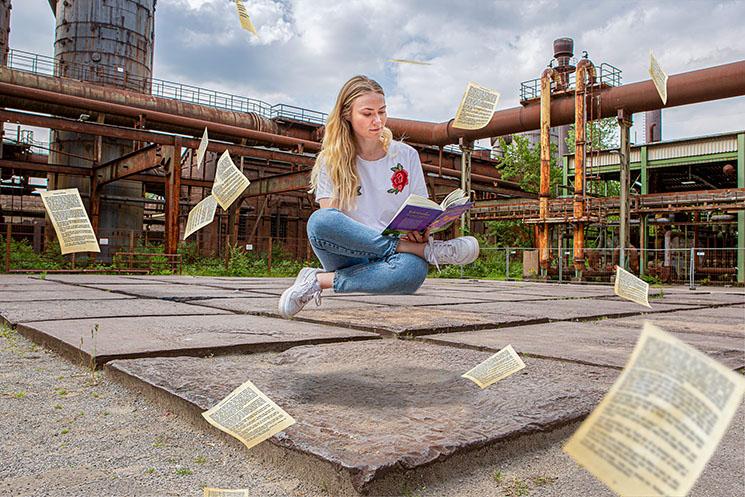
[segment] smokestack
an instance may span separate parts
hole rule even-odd
[[[9,50],[10,19],[12,6],[11,5],[11,0],[0,0],[0,66],[7,66],[7,62]]]

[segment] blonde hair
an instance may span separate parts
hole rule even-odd
[[[347,81],[340,90],[336,102],[327,119],[321,148],[311,173],[311,188],[310,192],[314,192],[318,186],[321,170],[325,163],[326,173],[333,186],[332,205],[341,210],[352,210],[355,206],[359,180],[356,164],[357,148],[350,120],[353,102],[362,95],[371,92],[385,96],[381,86],[375,81],[365,76],[359,75]],[[386,154],[392,139],[392,132],[385,126],[381,138],[383,147]]]

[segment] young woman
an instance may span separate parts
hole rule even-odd
[[[292,286],[282,294],[279,303],[279,314],[288,318],[296,314],[312,299],[320,306],[320,296],[323,289],[332,288],[338,293],[360,292],[380,294],[407,294],[415,292],[422,284],[428,272],[428,264],[468,264],[478,258],[479,248],[476,238],[468,236],[446,241],[427,240],[429,233],[410,233],[404,237],[386,236],[381,234],[410,193],[428,196],[419,156],[414,148],[392,139],[392,132],[385,127],[387,116],[384,92],[378,83],[364,76],[356,76],[345,83],[327,120],[322,147],[311,174],[311,186],[320,207],[308,220],[307,229],[309,241],[324,269],[303,267]]]

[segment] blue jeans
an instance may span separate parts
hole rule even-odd
[[[307,231],[309,240],[314,252],[327,272],[335,272],[333,291],[341,293],[359,292],[379,294],[413,294],[423,283],[428,271],[428,262],[415,254],[395,252],[400,239],[393,236],[384,236],[373,229],[352,219],[337,209],[323,208],[314,212],[308,220]]]

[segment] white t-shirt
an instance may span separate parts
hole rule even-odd
[[[428,197],[428,193],[418,152],[410,146],[398,141],[391,141],[387,155],[379,160],[369,161],[357,157],[356,162],[360,183],[355,209],[343,212],[360,223],[382,232],[411,193]],[[315,192],[316,201],[333,196],[333,185],[324,165],[321,170],[317,188]]]

